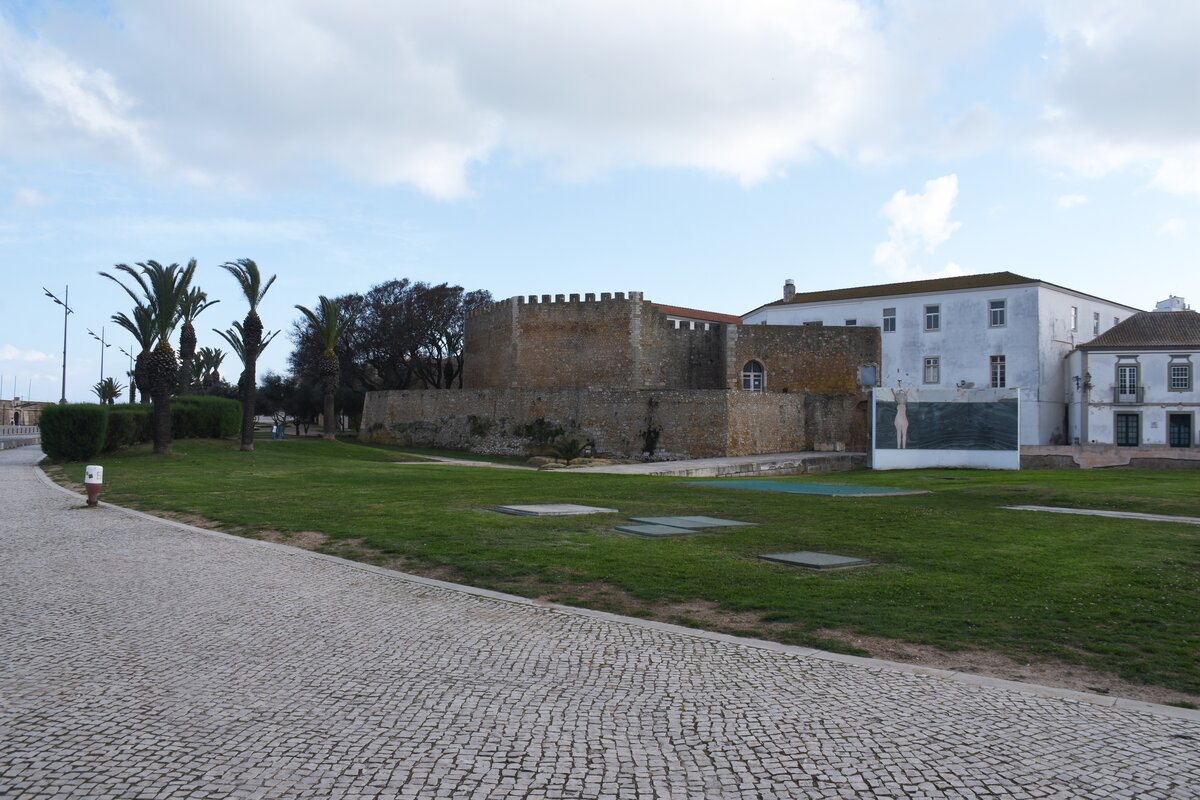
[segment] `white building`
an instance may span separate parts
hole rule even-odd
[[[915,387],[1020,388],[1021,445],[1055,444],[1068,442],[1066,388],[1066,357],[1075,347],[1108,330],[1139,310],[1046,282],[1006,272],[796,294],[792,280],[785,283],[784,298],[756,309],[743,316],[743,324],[822,325],[869,325],[881,328],[882,345],[881,386],[894,388]]]
[[[1071,436],[1078,442],[1132,447],[1147,446],[1194,447],[1200,442],[1197,437],[1196,415],[1200,405],[1200,392],[1197,388],[1195,370],[1200,360],[1200,313],[1186,309],[1179,297],[1177,305],[1165,300],[1158,308],[1181,308],[1138,313],[1075,350],[1068,357]]]

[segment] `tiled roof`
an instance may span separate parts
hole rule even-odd
[[[1195,349],[1200,348],[1200,313],[1189,310],[1162,312],[1138,312],[1079,347],[1085,350],[1097,350],[1115,348],[1180,348]]]
[[[887,296],[917,294],[999,286],[1042,283],[1038,280],[1007,272],[967,275],[907,282],[828,290],[795,294],[791,301],[779,300],[767,305],[785,305]]]
[[[654,303],[653,305],[661,312],[669,316],[703,321],[738,325],[742,319],[738,316],[683,307]]]

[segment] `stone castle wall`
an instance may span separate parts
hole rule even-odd
[[[712,325],[708,331],[677,327],[638,291],[628,293],[515,297],[478,309],[467,318],[464,387],[472,389],[505,388],[740,389],[742,366],[754,359],[766,366],[766,392],[857,393],[858,366],[881,363],[879,329],[864,327],[770,326]]]
[[[865,449],[865,409],[856,398],[795,393],[751,393],[722,390],[651,390],[560,388],[555,389],[401,390],[368,393],[360,435],[369,440],[410,446],[441,447],[487,453],[523,453],[560,432],[593,440],[599,454],[640,458],[652,443],[656,457],[693,458],[797,451],[839,446],[852,450]],[[847,431],[859,431],[862,438],[846,439]]]
[[[486,306],[467,317],[463,391],[392,391],[368,393],[361,425],[364,437],[411,446],[433,446],[495,453],[524,452],[560,432],[593,440],[599,453],[633,458],[652,450],[657,457],[702,457],[787,452],[829,447],[864,450],[867,442],[866,396],[857,385],[859,367],[880,362],[880,336],[878,328],[712,325],[706,330],[677,327],[638,291],[628,293],[516,297]],[[763,393],[741,390],[741,370],[750,359],[763,363],[766,379]]]

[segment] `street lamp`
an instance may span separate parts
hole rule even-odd
[[[136,382],[134,376],[134,356],[122,347],[118,347],[119,351],[124,354],[129,358],[129,367],[128,376],[130,379],[130,403],[132,404],[135,400],[135,388]]]
[[[67,331],[67,323],[68,315],[74,311],[68,306],[69,296],[69,284],[65,289],[63,301],[61,300],[43,286],[45,295],[64,308],[64,332],[63,355],[62,378],[62,395],[60,400],[60,404],[66,404],[65,390],[66,378]]]
[[[106,343],[104,336],[104,328],[102,325],[102,331],[100,336],[97,336],[91,329],[87,329],[87,333],[94,339],[101,343],[101,349],[100,380],[102,384],[104,381],[104,350],[112,345]]]

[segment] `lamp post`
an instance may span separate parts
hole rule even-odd
[[[124,354],[129,358],[129,367],[128,376],[130,379],[129,388],[130,386],[130,404],[135,403],[136,380],[134,376],[134,359],[133,355],[122,347],[118,347],[119,351]]]
[[[100,352],[101,356],[100,367],[100,380],[102,384],[104,381],[104,351],[107,348],[112,346],[105,341],[104,334],[105,330],[102,325],[102,331],[100,336],[97,336],[91,329],[87,329],[87,333],[94,339],[101,343],[101,348]]]
[[[62,391],[60,404],[66,404],[65,390],[66,378],[67,333],[67,325],[68,315],[74,311],[68,306],[69,298],[69,284],[65,289],[63,301],[61,300],[43,286],[45,295],[64,308],[64,331],[63,354],[62,379]]]

